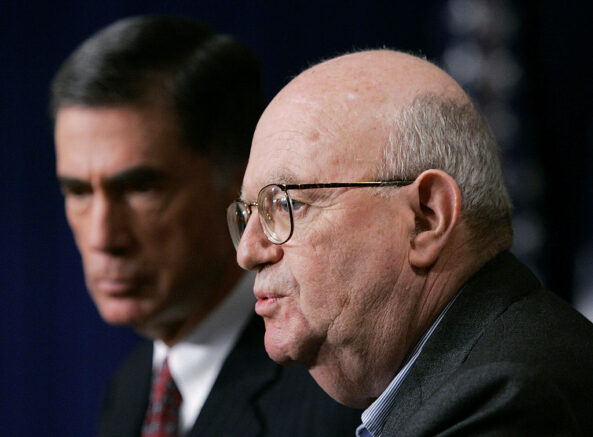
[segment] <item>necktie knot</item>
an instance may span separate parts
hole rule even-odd
[[[179,409],[182,399],[181,395],[172,377],[168,364],[168,360],[166,358],[160,370],[153,380],[149,404],[143,426],[142,433],[142,437],[177,437],[178,433]]]

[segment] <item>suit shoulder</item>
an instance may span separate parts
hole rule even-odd
[[[484,327],[481,335],[468,356],[468,361],[481,361],[485,362],[506,361],[531,364],[539,368],[556,367],[558,371],[582,364],[589,368],[593,368],[593,324],[560,298],[547,290],[538,288],[512,304],[488,325]]]
[[[431,395],[425,398],[405,424],[404,429],[398,429],[398,435],[414,436],[425,435],[534,435],[590,435],[591,425],[583,406],[576,409],[564,391],[540,372],[535,372],[527,366],[515,363],[496,362],[473,367],[462,367]],[[393,435],[394,429],[387,426],[386,436]]]
[[[134,348],[130,354],[116,370],[106,390],[100,411],[98,436],[111,436],[115,435],[124,436],[136,435],[139,431],[147,405],[152,373],[152,345],[150,341],[143,340]]]
[[[114,375],[115,378],[120,377],[124,377],[127,375],[137,373],[139,366],[149,368],[152,372],[152,365],[153,343],[147,340],[141,340],[132,350],[128,356],[124,360],[117,368]]]

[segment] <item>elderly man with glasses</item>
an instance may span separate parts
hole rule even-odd
[[[417,57],[387,50],[353,53],[313,66],[294,79],[271,101],[256,129],[240,198],[227,208],[228,223],[240,266],[258,273],[255,281],[256,311],[266,323],[266,352],[278,363],[303,363],[320,386],[333,398],[349,406],[365,409],[357,436],[500,435],[593,435],[593,325],[541,285],[534,275],[508,251],[512,242],[511,206],[502,176],[495,139],[462,89],[444,71]]]

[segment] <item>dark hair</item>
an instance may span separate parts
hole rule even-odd
[[[51,83],[50,113],[54,123],[59,107],[71,105],[98,106],[138,105],[149,102],[152,96],[163,96],[166,102],[172,105],[178,117],[181,137],[185,145],[220,164],[240,162],[246,159],[255,126],[264,106],[259,64],[252,52],[229,36],[216,34],[209,28],[186,18],[172,17],[140,16],[118,21],[98,32],[81,44],[63,63]]]

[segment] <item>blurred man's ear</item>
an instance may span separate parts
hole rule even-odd
[[[409,257],[410,262],[414,267],[422,269],[431,267],[436,261],[449,240],[452,232],[459,219],[461,208],[461,196],[459,188],[454,179],[444,171],[431,169],[422,173],[411,186],[413,190],[413,206],[416,227],[411,239],[411,247]]]

